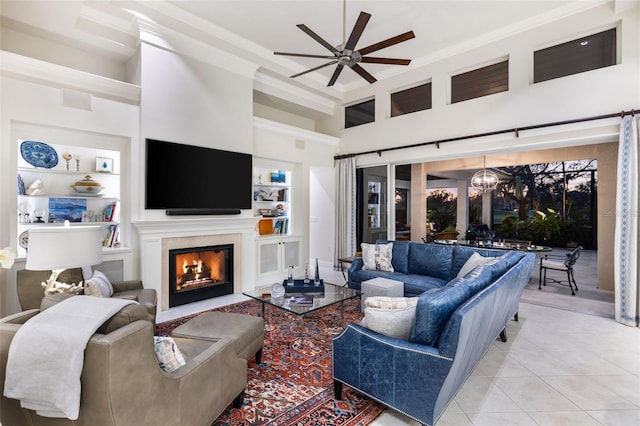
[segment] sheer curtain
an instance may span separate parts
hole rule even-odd
[[[355,157],[350,157],[336,160],[335,169],[336,176],[335,179],[335,233],[334,238],[335,244],[334,269],[338,271],[339,267],[337,259],[354,255],[356,239],[355,231],[356,227],[356,166]]]
[[[633,115],[624,117],[621,125],[618,151],[617,179],[616,218],[614,249],[615,316],[616,321],[624,324],[637,327],[639,323],[640,296],[638,274],[638,221],[639,209],[638,188],[639,184],[638,163],[638,119]]]

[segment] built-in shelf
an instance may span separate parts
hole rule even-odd
[[[291,224],[289,213],[291,205],[290,202],[292,177],[290,172],[277,169],[265,168],[254,168],[254,201],[253,208],[255,216],[260,218],[258,225],[258,231],[260,238],[275,235],[281,236],[290,234]]]
[[[17,172],[17,243],[20,255],[24,255],[28,246],[28,233],[30,229],[43,226],[62,226],[65,220],[69,220],[71,226],[80,226],[95,225],[103,228],[105,250],[120,249],[123,239],[120,223],[122,206],[120,198],[121,188],[120,162],[121,151],[110,150],[77,145],[67,145],[63,143],[55,143],[55,139],[73,139],[77,137],[72,131],[51,130],[51,133],[42,129],[35,130],[27,128],[24,137],[17,140],[18,147]],[[58,162],[52,161],[45,167],[35,167],[32,159],[22,157],[21,146],[25,140],[34,140],[46,145],[47,152],[56,152]],[[99,194],[87,194],[76,191],[77,183],[84,180],[85,176],[89,176],[102,187]],[[67,153],[73,157],[68,161],[64,158]],[[37,138],[33,139],[32,130],[38,134]],[[40,192],[32,195],[27,193],[35,190]],[[39,217],[44,222],[33,222]],[[110,167],[106,173],[101,167]]]

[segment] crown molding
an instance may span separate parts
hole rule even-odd
[[[273,77],[258,71],[255,76],[254,83],[254,90],[286,100],[314,110],[327,115],[333,115],[338,104],[336,100],[312,92],[303,88],[298,87],[293,84],[287,82]]]
[[[186,14],[180,9],[164,1],[145,2],[133,1],[132,5],[136,10],[127,9],[130,13],[136,17],[140,33],[140,40],[147,43],[174,53],[192,58],[197,60],[245,77],[253,79],[259,65],[253,62],[214,46],[209,39],[209,28],[202,28],[205,24],[203,20],[194,19],[192,15]]]
[[[0,51],[0,73],[4,76],[37,83],[59,88],[73,89],[88,93],[94,96],[134,105],[139,105],[141,92],[140,86],[89,73],[5,51]]]
[[[254,128],[276,132],[282,134],[287,134],[307,141],[311,141],[328,144],[336,146],[339,144],[340,140],[339,138],[312,131],[266,119],[259,117],[253,117],[253,122]]]
[[[202,41],[180,33],[171,29],[161,26],[151,22],[144,22],[140,21],[140,40],[147,43],[175,53],[178,55],[186,56],[233,73],[239,75],[252,79],[254,78],[258,65],[254,63],[233,55],[221,49],[215,47]]]

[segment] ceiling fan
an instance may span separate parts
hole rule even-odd
[[[355,48],[371,16],[367,12],[361,11],[348,40],[344,41],[346,30],[343,28],[343,44],[334,47],[302,23],[296,26],[330,51],[333,55],[324,55],[278,52],[274,52],[275,55],[280,55],[326,59],[330,59],[331,61],[291,76],[293,78],[331,65],[338,64],[327,86],[333,86],[345,66],[350,68],[370,83],[377,82],[376,78],[359,65],[359,63],[371,63],[397,65],[409,65],[411,59],[403,59],[376,57],[364,56],[371,53],[416,37],[412,30],[357,50]],[[343,10],[343,27],[345,26],[345,10]]]

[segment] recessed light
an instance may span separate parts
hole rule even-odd
[[[581,47],[582,46],[585,46],[589,44],[589,41],[585,41],[587,40],[580,42]]]

